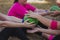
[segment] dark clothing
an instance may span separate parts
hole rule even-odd
[[[1,32],[0,33],[0,40],[8,40],[9,36],[15,36],[22,40],[29,40],[26,35],[23,29],[21,28],[6,28]]]

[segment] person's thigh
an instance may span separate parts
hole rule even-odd
[[[9,37],[12,33],[13,29],[11,28],[5,28],[4,30],[0,32],[0,40],[8,40]]]
[[[15,29],[16,31],[14,35],[20,39],[23,40],[29,40],[27,37],[26,33],[25,32],[22,28],[17,28]]]

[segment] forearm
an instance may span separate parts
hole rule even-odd
[[[36,18],[42,23],[48,27],[51,27],[49,28],[53,27],[54,24],[56,28],[54,29],[60,29],[60,21],[57,21],[51,20],[47,18],[40,16]],[[53,21],[54,21],[54,22],[53,23]]]
[[[49,34],[57,35],[60,34],[60,30],[56,30],[46,29],[41,29],[40,27],[39,31],[42,32]]]
[[[20,22],[18,23],[22,22],[22,19],[17,18],[13,16],[8,16],[1,13],[0,14],[0,20],[9,21],[16,22]]]
[[[11,22],[21,23],[22,21],[23,20],[13,16],[8,16],[7,18],[6,16],[7,21],[13,21]]]
[[[42,16],[38,15],[40,16],[37,16],[37,18],[40,22],[48,27],[50,27],[51,20]]]
[[[22,23],[17,23],[6,21],[0,21],[0,26],[5,27],[24,27],[24,24]]]

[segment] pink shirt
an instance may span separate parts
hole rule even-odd
[[[24,19],[24,15],[27,13],[28,13],[29,10],[34,11],[36,8],[31,5],[27,3],[26,5],[22,5],[18,3],[14,3],[11,8],[10,8],[8,12],[8,16],[14,16],[22,19],[23,17]]]

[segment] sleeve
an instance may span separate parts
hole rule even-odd
[[[32,11],[35,11],[36,9],[37,8],[31,5],[32,4],[27,4],[27,8]]]

